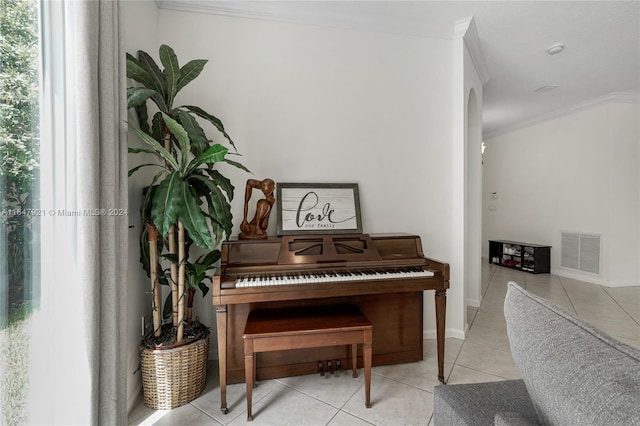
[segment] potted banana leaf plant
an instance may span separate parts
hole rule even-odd
[[[143,339],[142,362],[143,387],[145,403],[152,408],[166,409],[185,404],[199,395],[204,387],[208,346],[208,329],[186,315],[196,287],[200,287],[204,296],[209,289],[204,282],[208,273],[221,256],[216,248],[223,239],[230,236],[232,225],[230,202],[233,197],[234,185],[215,167],[223,163],[248,171],[243,165],[230,159],[230,155],[238,155],[233,141],[218,118],[193,105],[173,106],[179,91],[201,74],[207,60],[201,59],[192,60],[181,66],[172,48],[163,44],[158,51],[163,70],[145,51],[138,51],[137,57],[127,54],[127,77],[139,84],[127,88],[128,108],[134,108],[138,118],[138,126],[130,124],[145,146],[128,148],[131,154],[146,153],[155,157],[157,162],[141,164],[128,171],[130,176],[143,167],[159,167],[145,191],[141,211],[141,261],[150,279],[152,306],[152,330]],[[189,360],[192,356],[175,356],[174,352],[190,350],[195,354],[192,366],[175,365],[175,369],[181,371],[195,371],[200,377],[186,377],[167,368],[167,361],[158,358]],[[162,282],[170,286],[170,318],[163,327],[160,290]],[[189,258],[189,249],[191,245],[207,250],[207,254],[191,262]],[[201,123],[213,129],[225,144],[215,142],[206,135]],[[150,101],[156,108],[150,120],[147,105]],[[168,271],[161,266],[169,262]]]

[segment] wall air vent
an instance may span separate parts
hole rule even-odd
[[[600,274],[601,237],[599,235],[589,234],[569,233],[561,232],[561,267],[572,269],[594,274]]]

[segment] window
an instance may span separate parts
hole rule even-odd
[[[39,230],[40,226],[39,173],[40,42],[39,37],[39,2],[34,0],[0,0],[0,254],[0,353],[0,424],[22,424],[26,422],[26,404],[29,387],[29,374],[25,374],[29,367],[30,328],[29,324],[32,312],[39,307],[40,282],[39,277]]]
[[[125,285],[127,220],[125,216],[100,216],[74,213],[127,207],[126,140],[124,129],[126,110],[124,75],[118,67],[125,56],[119,46],[118,2],[99,1],[0,0],[0,401],[0,424],[39,424],[56,425],[105,423],[121,424],[125,416],[126,387],[123,368],[124,302],[122,289]]]

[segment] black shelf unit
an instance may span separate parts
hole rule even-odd
[[[550,272],[550,254],[551,246],[534,244],[505,240],[489,240],[489,263],[537,274]]]

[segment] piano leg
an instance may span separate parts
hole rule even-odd
[[[445,383],[444,372],[444,361],[445,339],[446,304],[446,290],[435,290],[435,301],[437,328],[437,345],[438,367],[438,378],[441,383]]]
[[[226,396],[227,374],[227,306],[225,305],[216,306],[217,335],[218,345],[219,369],[221,403],[221,411],[224,415],[228,413]]]

